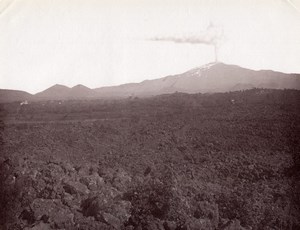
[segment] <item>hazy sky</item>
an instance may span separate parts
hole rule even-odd
[[[300,0],[162,0],[66,0],[0,0],[0,88],[18,89],[34,93],[41,91],[57,83],[72,87],[77,84],[83,84],[91,88],[152,79],[183,72],[215,60],[214,46],[218,47],[218,59],[223,62],[254,69],[271,69],[284,72],[300,72]]]

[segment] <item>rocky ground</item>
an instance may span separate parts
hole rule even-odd
[[[0,187],[0,229],[83,229],[190,230],[213,229],[228,230],[249,229],[299,229],[300,225],[299,146],[300,119],[299,106],[300,95],[298,91],[281,91],[252,90],[227,94],[199,95],[187,95],[177,94],[149,99],[139,99],[117,102],[86,102],[74,101],[62,106],[51,102],[46,109],[43,103],[37,103],[20,109],[18,104],[8,104],[0,107],[1,126]]]
[[[121,168],[115,169],[103,169],[97,165],[89,164],[78,166],[67,163],[54,161],[31,161],[30,157],[21,157],[16,159],[1,159],[2,192],[2,205],[5,209],[2,217],[7,229],[141,229],[168,229],[231,229],[246,229],[241,226],[238,219],[220,218],[218,205],[200,197],[183,196],[183,192],[176,182],[170,169],[168,179],[162,179],[153,177],[150,167],[145,169],[144,175],[134,177]]]

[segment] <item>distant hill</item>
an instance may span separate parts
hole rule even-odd
[[[254,88],[283,89],[300,89],[300,74],[289,74],[267,70],[263,70],[257,71],[244,68],[234,65],[230,65],[218,62],[201,66],[180,74],[167,76],[162,78],[151,80],[146,80],[139,83],[130,83],[117,86],[104,87],[92,89],[82,85],[78,85],[71,88],[61,85],[55,85],[33,96],[21,91],[1,91],[3,97],[0,101],[16,101],[25,99],[38,100],[58,100],[81,99],[116,98],[121,98],[133,96],[142,97],[152,96],[177,92],[188,93],[206,93],[223,92],[244,90]]]
[[[111,87],[105,87],[94,89],[97,93],[98,96],[113,96],[117,97],[136,96],[149,96],[176,92],[193,93],[222,92],[248,89],[255,88],[261,88],[282,89],[286,88],[293,89],[300,89],[300,74],[285,74],[268,70],[256,71],[233,65],[229,65],[222,63],[212,63],[193,69],[184,73],[153,80],[147,80],[140,83],[131,84],[127,84]]]
[[[31,100],[33,97],[34,96],[24,91],[15,90],[1,89],[0,90],[0,101],[1,103],[6,102],[23,101],[27,100]]]
[[[81,85],[77,85],[71,88],[68,87],[63,85],[62,85],[57,84],[41,92],[34,95],[34,99],[47,100],[58,100],[77,99],[82,99],[91,97],[94,93],[95,92],[91,89],[85,86]]]
[[[94,95],[94,91],[91,89],[83,85],[80,84],[75,86],[70,89],[69,96],[72,98],[92,97]]]
[[[40,99],[58,99],[67,97],[70,91],[70,88],[66,86],[57,84],[41,92],[34,95],[35,98]]]

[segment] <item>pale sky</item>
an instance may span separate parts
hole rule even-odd
[[[0,0],[0,88],[24,90],[31,93],[36,93],[56,84],[63,84],[70,87],[80,84],[93,88],[158,78],[173,74],[177,74],[213,61],[215,60],[214,46],[207,43],[195,42],[210,38],[216,32],[218,36],[218,59],[222,62],[253,69],[270,69],[290,73],[300,73],[300,0],[114,0],[4,0]]]

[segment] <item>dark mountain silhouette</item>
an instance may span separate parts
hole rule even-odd
[[[0,89],[0,102],[7,102],[20,101],[31,100],[33,97],[33,95],[26,92],[25,91],[13,90],[4,89]]]
[[[31,100],[57,100],[80,99],[113,98],[122,98],[132,96],[144,97],[177,92],[190,93],[207,93],[243,90],[254,88],[286,89],[300,89],[300,74],[289,74],[267,70],[263,70],[257,71],[244,68],[234,65],[230,65],[218,62],[208,64],[177,75],[172,75],[157,79],[151,80],[146,80],[139,83],[130,83],[117,86],[104,87],[92,89],[82,85],[78,85],[71,88],[61,85],[55,85],[31,97]],[[13,95],[12,92],[8,92],[1,90],[4,99],[16,100],[23,100],[24,97]]]

